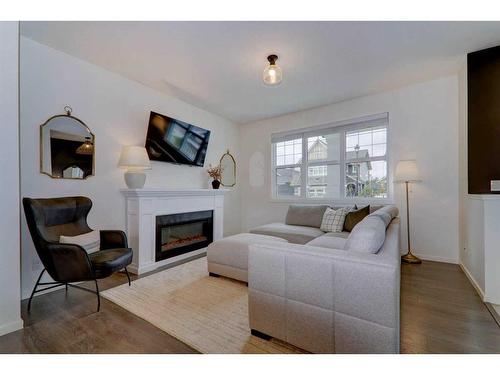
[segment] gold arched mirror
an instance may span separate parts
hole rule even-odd
[[[234,157],[230,154],[229,150],[220,158],[220,165],[222,169],[221,184],[225,187],[231,187],[235,186],[236,182],[236,163]]]
[[[53,116],[40,126],[40,172],[53,178],[76,179],[83,179],[94,175],[95,153],[94,143],[95,137],[85,123],[79,119],[71,115],[72,109],[68,105],[64,108],[66,114]]]

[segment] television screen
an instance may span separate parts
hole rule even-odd
[[[210,135],[210,131],[160,114],[151,111],[145,147],[151,160],[163,161],[172,163],[199,166],[203,167]]]

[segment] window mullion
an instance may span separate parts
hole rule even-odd
[[[343,131],[340,134],[340,171],[339,176],[340,174],[339,189],[339,194],[341,198],[345,198],[345,175],[346,165],[345,161],[346,155],[346,133],[347,132]]]
[[[349,163],[357,163],[370,162],[381,161],[385,161],[387,160],[386,156],[380,156],[378,157],[360,158],[350,159],[346,161]]]
[[[307,179],[308,157],[308,143],[307,138],[305,134],[302,134],[302,157],[301,178],[301,197],[303,198],[307,198],[306,187],[307,189]]]
[[[277,150],[276,152],[277,147],[276,143],[272,143],[271,156],[272,162],[272,166],[271,185],[272,183],[271,190],[271,194],[272,198],[278,198],[277,187]]]
[[[308,162],[308,167],[316,166],[331,165],[337,165],[341,164],[339,160],[331,161],[322,160],[324,161],[312,161]]]
[[[287,165],[282,165],[276,166],[275,164],[274,168],[276,169],[293,168],[300,167],[303,165],[301,164],[285,164]]]

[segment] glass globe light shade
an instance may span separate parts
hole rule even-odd
[[[266,85],[276,85],[282,82],[282,72],[281,68],[277,65],[276,65],[275,61],[278,57],[274,55],[272,55],[268,57],[268,59],[271,63],[264,69],[263,76],[263,80]]]

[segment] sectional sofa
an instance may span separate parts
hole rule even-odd
[[[273,337],[314,353],[399,353],[400,297],[400,227],[397,208],[393,206],[377,207],[349,232],[325,233],[319,229],[326,206],[291,206],[284,223],[273,223],[253,229],[248,233],[229,237],[211,244],[208,249],[208,270],[213,275],[221,275],[248,282],[249,296],[249,322],[253,334],[265,338]]]

